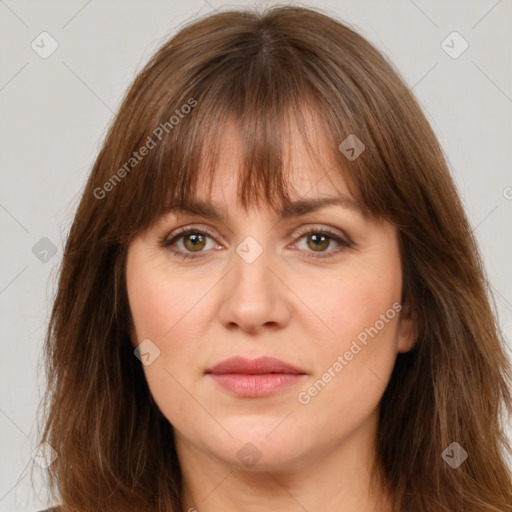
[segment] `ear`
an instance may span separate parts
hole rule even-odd
[[[398,328],[397,351],[400,353],[408,352],[412,350],[417,340],[418,333],[417,330],[417,319],[415,314],[411,310],[410,303],[408,300],[400,312],[398,323]]]

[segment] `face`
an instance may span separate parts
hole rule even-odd
[[[221,219],[184,212],[169,212],[130,244],[126,264],[127,291],[134,324],[131,335],[134,349],[145,340],[146,365],[142,366],[152,395],[174,430],[178,452],[187,449],[238,468],[249,467],[244,455],[255,454],[259,469],[286,468],[311,462],[355,438],[358,432],[370,432],[375,426],[379,402],[387,384],[398,352],[410,350],[413,340],[411,321],[401,300],[402,273],[396,228],[386,222],[366,219],[354,203],[348,187],[329,159],[311,161],[297,130],[291,132],[294,148],[289,154],[289,172],[293,174],[294,200],[346,198],[342,204],[332,204],[297,215],[283,216],[266,207],[244,211],[236,198],[236,181],[241,159],[236,129],[228,123],[211,196],[198,189],[197,198],[209,203],[221,214]],[[237,369],[225,369],[226,376],[208,373],[217,363],[237,355],[252,360],[263,356],[276,358],[294,367],[299,373],[282,373],[279,367],[260,369],[266,375],[250,376]],[[310,133],[317,155],[330,155],[324,139],[317,139],[312,120]]]

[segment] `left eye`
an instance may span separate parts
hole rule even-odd
[[[208,238],[214,239],[213,235],[206,231],[198,229],[185,229],[176,233],[170,238],[164,238],[159,243],[160,247],[168,248],[176,255],[183,258],[191,258],[200,257],[201,253],[204,253]],[[319,256],[308,254],[307,257],[314,257],[318,258],[327,257],[337,254],[345,248],[351,247],[350,243],[342,238],[337,233],[324,229],[309,229],[298,234],[298,240],[306,239],[306,245],[310,250],[305,249],[304,252],[321,253],[319,254],[327,253],[327,256]],[[342,247],[334,250],[325,251],[333,242]],[[294,246],[298,245],[295,241]]]
[[[300,233],[298,240],[305,239],[306,246],[313,251],[305,251],[308,257],[323,258],[332,256],[344,250],[344,248],[350,248],[351,244],[342,238],[336,233],[329,230],[316,228],[318,229],[310,229],[307,231]],[[333,242],[339,245],[338,249],[327,251],[326,250]],[[322,255],[312,255],[311,252],[315,253],[319,253]],[[327,253],[325,257],[323,253]]]

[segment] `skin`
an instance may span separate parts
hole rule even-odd
[[[282,220],[266,206],[246,212],[236,200],[237,173],[242,159],[234,123],[227,123],[218,167],[211,196],[201,189],[197,195],[225,212],[226,222],[170,212],[129,244],[126,266],[127,289],[133,322],[131,337],[134,348],[148,337],[160,349],[160,356],[143,368],[151,393],[173,429],[185,486],[185,510],[211,511],[313,511],[340,510],[347,512],[391,511],[384,484],[372,479],[372,465],[380,399],[389,380],[397,354],[412,349],[415,336],[413,319],[409,317],[407,305],[388,322],[349,362],[307,404],[299,403],[298,394],[308,390],[350,347],[353,340],[402,299],[402,269],[396,228],[387,222],[368,219],[356,210],[334,205],[300,217]],[[290,363],[308,373],[301,383],[264,398],[239,398],[226,392],[204,372],[207,368],[234,354],[252,358],[267,354]],[[333,168],[320,126],[308,115],[307,129],[321,163],[311,160],[295,126],[291,126],[292,151],[288,153],[296,199],[342,195],[352,197],[346,182]],[[213,231],[196,259],[182,259],[157,243],[183,225]],[[310,235],[295,235],[300,227],[326,228],[349,236],[355,244],[347,249],[333,241],[316,250]],[[261,246],[264,252],[250,264],[237,254],[236,247],[250,234]],[[236,455],[250,441],[262,455],[255,465],[249,468]],[[178,250],[194,253],[193,245],[183,237],[173,246]]]

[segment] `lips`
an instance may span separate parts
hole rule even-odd
[[[227,359],[206,370],[206,375],[212,379],[223,391],[240,398],[261,398],[269,396],[303,382],[307,378],[305,372],[290,364],[275,358],[267,357],[262,357],[255,359],[249,359],[239,356]]]
[[[236,356],[227,359],[206,370],[207,374],[223,375],[224,374],[237,374],[256,375],[277,373],[286,374],[306,374],[303,370],[297,368],[290,364],[278,359],[270,357],[261,357],[254,359],[248,359],[244,357]]]

